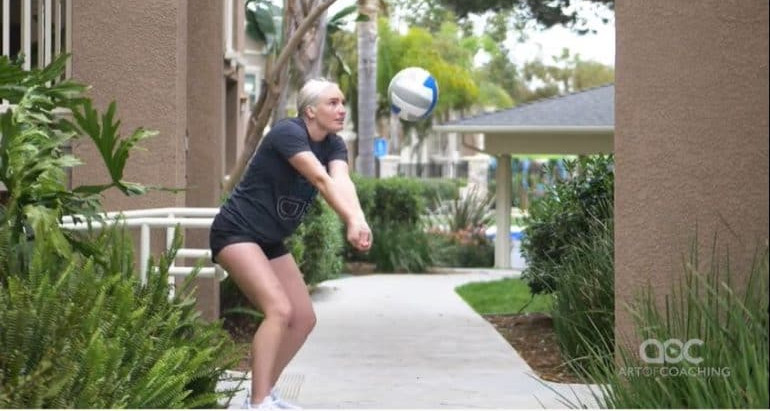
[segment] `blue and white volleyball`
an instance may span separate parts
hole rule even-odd
[[[402,119],[408,121],[416,121],[429,117],[436,106],[438,99],[438,86],[433,76],[425,69],[418,67],[408,67],[398,72],[391,80],[388,89],[388,95],[391,106],[391,110]]]

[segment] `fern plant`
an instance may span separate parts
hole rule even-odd
[[[0,287],[0,388],[0,408],[187,408],[215,406],[228,393],[216,393],[216,383],[226,370],[234,365],[238,357],[234,345],[218,323],[203,323],[196,311],[189,280],[173,300],[168,299],[168,269],[181,239],[177,237],[176,246],[150,270],[146,286],[139,284],[131,265],[123,264],[118,267],[104,267],[74,252],[65,259],[54,252],[56,245],[47,238],[34,241],[28,276],[9,276],[6,286]],[[131,244],[119,228],[113,228],[94,239],[110,255],[121,255],[120,261],[132,260]]]

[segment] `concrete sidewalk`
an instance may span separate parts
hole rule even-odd
[[[510,271],[478,270],[468,274],[378,275],[342,278],[322,283],[313,295],[318,324],[305,345],[283,373],[277,388],[284,398],[306,408],[564,408],[557,391],[574,401],[576,394],[585,402],[592,398],[586,386],[548,383],[538,378],[526,363],[494,328],[466,304],[454,291],[455,286],[470,282],[494,280],[516,274]],[[246,391],[240,391],[230,407],[242,406]]]

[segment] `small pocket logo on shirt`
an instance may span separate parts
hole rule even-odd
[[[280,218],[284,220],[294,220],[302,218],[307,211],[309,203],[296,198],[288,197],[279,197],[277,204],[277,212]]]

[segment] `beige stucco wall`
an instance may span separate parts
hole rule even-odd
[[[98,108],[103,109],[113,100],[117,102],[118,116],[122,121],[122,134],[127,135],[139,126],[160,131],[157,136],[142,143],[147,150],[134,153],[130,159],[124,179],[150,185],[185,187],[185,138],[187,115],[187,95],[186,78],[187,64],[186,49],[187,16],[186,3],[178,0],[155,1],[133,0],[79,0],[72,2],[72,72],[75,79],[93,87],[90,94]],[[114,191],[106,196],[104,203],[105,209],[114,210],[184,205],[185,194],[152,193],[146,196],[129,199]],[[73,184],[107,181],[103,167],[81,166],[73,170]],[[74,146],[75,153],[90,164],[97,163],[96,151],[88,141]]]
[[[72,3],[72,65],[74,79],[92,86],[90,94],[98,108],[104,110],[111,100],[117,101],[117,116],[122,120],[122,135],[126,136],[138,127],[157,130],[158,135],[141,143],[147,151],[135,151],[129,160],[124,179],[147,185],[186,189],[177,193],[154,191],[144,196],[128,199],[116,190],[109,191],[102,202],[107,211],[168,207],[217,207],[220,203],[222,179],[225,173],[225,154],[229,146],[233,148],[244,131],[241,115],[243,68],[224,60],[224,2],[207,0],[79,0]],[[88,164],[73,169],[72,185],[107,183],[107,175],[96,150],[89,140],[74,144],[73,152]],[[198,305],[206,318],[217,318],[219,310],[219,285],[217,280],[201,279],[198,284]],[[235,0],[233,10],[237,15],[233,45],[237,51],[243,48],[243,0]],[[185,247],[208,248],[208,230],[187,230]],[[165,242],[164,230],[154,230],[152,240],[154,253],[160,252]]]
[[[212,207],[219,204],[221,178],[224,174],[225,130],[225,96],[224,63],[222,58],[211,58],[212,55],[224,56],[224,45],[222,25],[223,2],[213,2],[205,0],[192,0],[189,6],[189,44],[187,62],[189,68],[187,93],[189,98],[186,107],[189,117],[188,123],[189,151],[188,178],[191,183],[187,192],[187,207]]]
[[[225,128],[225,90],[223,54],[224,56],[223,23],[223,1],[191,0],[189,6],[187,62],[188,72],[187,93],[188,97],[186,109],[188,114],[188,142],[186,207],[214,207],[219,205],[221,179],[224,174]],[[215,318],[219,316],[220,292],[218,279],[198,279],[197,291],[198,306],[205,318]],[[195,229],[185,232],[187,247],[208,248],[208,230]]]
[[[616,5],[616,128],[615,137],[616,171],[615,211],[616,328],[620,336],[627,336],[632,327],[630,318],[623,306],[642,287],[649,283],[659,298],[669,292],[672,280],[682,273],[682,259],[697,231],[702,260],[706,260],[716,233],[721,253],[729,245],[734,271],[743,272],[757,245],[766,244],[768,236],[768,3],[764,1],[725,2],[720,0],[682,1],[660,0],[617,0]]]

